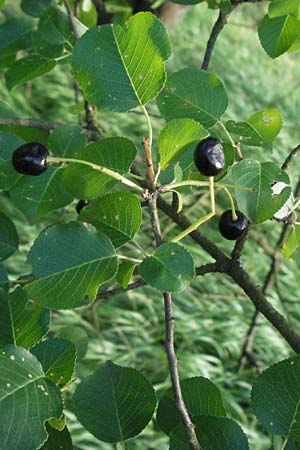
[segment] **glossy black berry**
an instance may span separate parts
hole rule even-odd
[[[241,237],[248,227],[249,226],[249,222],[246,216],[240,211],[236,211],[237,218],[238,219],[234,221],[232,217],[232,210],[228,210],[222,214],[219,220],[219,230],[223,237],[228,240],[236,240]]]
[[[47,161],[48,151],[46,147],[40,143],[37,142],[34,142],[23,145],[14,151],[12,157],[12,163],[16,171],[23,174],[28,175],[36,176],[40,175],[45,172],[48,166]]]
[[[89,204],[89,201],[87,200],[79,200],[77,204],[76,205],[76,211],[79,215],[81,211],[81,210]]]
[[[201,141],[200,141],[195,150],[194,155],[194,162],[200,173],[206,176],[215,176],[223,170],[225,166],[225,160],[223,147],[220,141],[215,138],[209,137]]]

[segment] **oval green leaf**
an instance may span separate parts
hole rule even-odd
[[[250,116],[246,122],[241,122],[229,121],[225,124],[228,131],[238,136],[241,143],[251,146],[261,146],[269,148],[279,133],[282,127],[282,118],[280,112],[276,109],[265,109]]]
[[[48,436],[45,430],[45,426],[44,422],[49,418],[61,416],[63,407],[60,391],[54,383],[46,378],[39,361],[29,352],[23,349],[11,346],[6,346],[0,352],[0,414],[1,418],[0,425],[0,448],[6,449],[23,450],[32,450],[40,447],[46,441]]]
[[[21,287],[17,287],[14,291],[9,294],[3,293],[0,296],[0,345],[11,344],[28,349],[37,343],[48,331],[50,324],[50,311],[32,303],[29,299],[26,293]]]
[[[10,90],[15,86],[26,82],[36,78],[49,72],[56,66],[56,61],[45,57],[41,55],[30,55],[18,60],[12,65],[6,73],[5,76],[7,88]]]
[[[28,256],[28,263],[32,265],[32,272],[37,279],[27,285],[26,289],[31,299],[38,304],[58,309],[74,308],[87,302],[91,302],[95,299],[98,287],[105,282],[111,279],[116,274],[118,264],[116,252],[108,238],[103,234],[93,230],[87,230],[82,224],[76,223],[54,225],[43,231],[37,239],[31,249]]]
[[[165,61],[170,57],[171,49],[167,31],[162,22],[150,13],[140,13],[131,17],[124,28],[119,25],[105,25],[93,28],[77,41],[74,49],[72,61],[76,76],[83,90],[85,98],[90,102],[101,108],[119,111],[125,111],[147,103],[157,95],[163,87],[166,79],[165,66]]]
[[[218,121],[227,108],[228,104],[228,99],[226,90],[222,82],[214,75],[202,70],[188,68],[175,73],[169,78],[163,91],[157,99],[157,104],[163,117],[168,121],[178,118],[189,118],[201,123],[204,128],[212,127]]]
[[[195,377],[181,381],[182,394],[188,411],[193,418],[201,415],[222,416],[226,416],[226,412],[222,401],[221,394],[217,386],[207,379],[202,377]],[[181,422],[181,418],[176,407],[174,396],[172,389],[168,389],[164,394],[159,403],[157,411],[157,420],[160,427],[166,434],[169,434],[176,429]]]
[[[300,409],[300,386],[299,382],[300,364],[300,357],[297,356],[278,363],[265,370],[257,379],[253,387],[251,399],[254,411],[258,419],[265,429],[270,433],[295,439],[299,442],[300,438],[300,429],[299,425]]]
[[[294,42],[300,35],[300,21],[294,17],[288,15],[272,18],[266,15],[261,22],[258,29],[260,41],[267,54],[272,58],[276,58],[287,51],[291,47]]]
[[[160,158],[160,163],[162,170],[166,169],[170,163],[177,160],[193,145],[195,149],[196,144],[203,139],[208,136],[208,132],[198,123],[191,119],[184,119],[175,119],[170,121],[161,131],[159,135],[158,142]]]
[[[231,175],[235,183],[250,188],[254,188],[256,192],[247,191],[236,188],[235,194],[239,209],[249,218],[252,223],[259,223],[271,218],[284,204],[290,196],[291,192],[290,181],[288,175],[275,164],[271,162],[261,163],[259,161],[251,159],[245,159],[231,167]],[[273,189],[277,182],[278,189]]]
[[[63,189],[63,183],[62,179],[63,175],[63,168],[51,166],[41,175],[37,177],[22,176],[11,190],[10,192],[13,203],[24,213],[30,223],[34,223],[35,222],[47,214],[65,206],[71,202],[73,198],[70,194]]]
[[[87,430],[100,440],[107,442],[116,442],[123,441],[140,433],[145,427],[151,419],[156,406],[156,399],[154,390],[151,384],[141,373],[134,369],[121,367],[109,361],[97,369],[94,373],[80,384],[77,389],[74,398],[74,403],[75,413],[78,419]]]
[[[71,379],[74,371],[76,359],[76,348],[74,344],[65,339],[46,339],[38,344],[30,350],[31,352],[40,362],[47,378],[51,380],[60,387],[65,386]]]
[[[89,145],[79,154],[77,158],[111,169],[119,173],[124,174],[128,171],[136,156],[137,150],[135,144],[127,138],[119,137],[112,137],[100,140]],[[115,179],[91,168],[80,164],[70,164],[64,169],[63,180],[64,187],[75,197],[79,199],[90,199],[102,195],[112,188],[117,182]]]
[[[140,227],[142,218],[142,213],[139,200],[133,195],[129,193],[119,192],[112,193],[109,193],[102,197],[93,201],[80,212],[79,221],[91,223],[97,230],[101,231],[109,237],[115,247],[119,247],[130,240],[133,239]]]
[[[201,446],[201,450],[249,450],[249,446],[247,438],[245,434],[239,425],[231,419],[223,417],[214,417],[204,416],[195,418],[193,421],[196,427],[196,434]],[[171,434],[170,445],[170,450],[189,450],[189,446],[186,437],[185,431],[181,425]]]
[[[165,243],[160,246],[152,255],[145,259],[139,267],[140,273],[143,279],[151,286],[163,292],[182,292],[191,282],[194,276],[194,264],[193,259],[189,252],[181,245],[174,243]]]

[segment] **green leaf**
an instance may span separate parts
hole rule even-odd
[[[93,28],[77,41],[74,48],[72,63],[77,79],[83,90],[85,98],[91,103],[98,107],[118,111],[127,111],[140,105],[144,105],[156,96],[163,87],[166,78],[165,69],[165,61],[170,57],[171,49],[167,31],[162,22],[149,12],[134,15],[128,21],[125,28],[119,25],[105,25]]]
[[[7,290],[9,286],[9,282],[7,273],[3,266],[1,264],[0,267],[0,290],[3,289]],[[1,322],[1,318],[0,320]]]
[[[228,99],[226,90],[222,82],[214,75],[205,71],[196,69],[188,68],[175,73],[169,78],[163,91],[159,96],[157,100],[157,104],[162,115],[168,121],[177,118],[189,118],[199,122],[204,128],[212,127],[220,118],[227,108],[228,104]]]
[[[6,449],[23,450],[32,450],[40,447],[47,439],[47,434],[44,427],[44,421],[52,417],[61,417],[63,406],[60,392],[53,382],[45,378],[45,375],[40,364],[34,356],[29,352],[23,349],[11,346],[6,346],[0,353],[0,414],[1,418],[0,425],[0,448]]]
[[[113,137],[100,140],[87,146],[85,150],[78,155],[78,159],[89,161],[95,164],[106,167],[123,174],[129,171],[129,169],[135,158],[137,151],[135,144],[127,138],[119,137]],[[89,199],[97,197],[105,193],[115,185],[117,181],[109,176],[86,166],[79,164],[71,164],[64,169],[63,182],[66,189],[75,197],[79,199]]]
[[[276,109],[265,109],[250,116],[246,122],[241,122],[229,121],[225,124],[228,131],[238,136],[241,143],[251,146],[270,146],[267,144],[272,144],[282,128],[282,118],[280,112]]]
[[[20,174],[16,172],[11,162],[11,159],[13,151],[24,143],[24,141],[18,137],[7,133],[0,132],[0,190],[9,190],[14,184],[17,180],[21,178]]]
[[[60,45],[64,44],[70,40],[72,36],[72,32],[67,14],[56,8],[50,7],[45,10],[40,19],[38,25],[38,39],[48,44],[53,46]]]
[[[269,5],[269,7],[268,14],[270,18],[273,18],[286,15],[292,15],[296,16],[297,19],[300,19],[300,0],[273,0]]]
[[[236,184],[251,188],[255,188],[255,192],[235,189],[235,196],[238,204],[238,208],[249,218],[252,223],[259,223],[271,218],[284,204],[288,199],[291,193],[290,181],[288,175],[275,164],[271,162],[260,163],[259,161],[250,159],[245,159],[231,167],[231,176]]]
[[[59,330],[55,335],[56,338],[62,338],[66,339],[74,344],[76,348],[77,359],[82,359],[85,355],[87,351],[88,346],[89,338],[85,330],[82,328],[74,326],[67,326],[59,329]]]
[[[194,276],[194,263],[193,259],[187,250],[183,247],[181,245],[169,242],[170,243],[163,244],[150,256],[143,261],[139,268],[140,273],[144,280],[153,287],[163,292],[182,292],[191,282]]]
[[[43,174],[38,177],[32,177],[24,176],[18,181],[10,192],[13,203],[22,211],[29,221],[32,224],[45,215],[49,213],[65,206],[73,200],[72,196],[64,190],[62,180],[63,170],[59,167],[50,166]]]
[[[189,252],[181,245],[174,243],[164,243],[149,257],[147,257],[139,267],[140,273],[144,280],[153,287],[163,292],[182,292],[191,282],[194,276],[194,264],[193,259]]]
[[[21,7],[24,12],[29,15],[35,17],[39,17],[51,6],[55,6],[56,2],[55,0],[38,0],[40,1],[32,0],[22,0],[21,3]]]
[[[34,27],[34,23],[30,20],[21,18],[13,18],[6,21],[0,25],[0,52],[6,51],[11,53],[15,53],[18,50],[24,49],[28,46],[30,42],[29,38],[30,34]]]
[[[201,415],[222,416],[226,416],[226,412],[222,401],[221,394],[217,386],[207,379],[202,377],[195,377],[181,381],[182,394],[188,411],[192,417],[203,416]],[[157,411],[157,420],[160,428],[168,435],[181,423],[181,418],[176,406],[173,391],[170,387],[164,394],[159,403]]]
[[[40,450],[73,450],[73,446],[70,434],[66,426],[62,431],[57,430],[53,428],[47,423],[46,425],[46,429],[48,434],[48,438],[46,442],[41,448]]]
[[[300,226],[293,224],[289,232],[287,237],[284,242],[281,249],[281,252],[286,259],[290,261],[293,261],[293,255],[300,245]]]
[[[193,421],[196,427],[196,434],[201,445],[201,450],[249,450],[249,446],[247,438],[245,434],[239,425],[231,419],[223,417],[214,417],[204,416],[195,418]],[[185,431],[181,424],[171,435],[170,444],[170,450],[189,450],[189,447]]]
[[[86,145],[86,138],[81,127],[76,125],[62,125],[55,128],[50,135],[48,145],[52,152],[54,156],[64,157],[69,158],[77,158]]]
[[[131,279],[134,270],[136,266],[136,265],[128,261],[125,261],[120,264],[119,265],[118,272],[116,276],[116,279],[121,286],[125,289],[128,285]]]
[[[76,348],[74,344],[64,339],[46,339],[38,344],[30,350],[31,352],[40,362],[47,378],[51,380],[60,387],[65,386],[71,379],[74,371],[76,359]]]
[[[26,82],[42,75],[50,71],[54,68],[56,64],[55,60],[49,59],[41,55],[35,55],[33,54],[20,59],[12,65],[6,73],[5,77],[7,86],[10,91],[14,86],[15,86]]]
[[[190,119],[174,119],[169,122],[161,131],[159,135],[158,141],[160,157],[160,165],[163,170],[167,168],[170,163],[176,160],[191,147],[195,148],[197,143],[208,136],[208,132],[198,123]]]
[[[288,437],[299,441],[300,437],[299,419],[300,411],[300,386],[299,381],[300,361],[300,357],[297,356],[292,358],[284,360],[272,366],[259,375],[253,387],[251,398],[254,411],[256,416],[267,432],[277,435]]]
[[[266,15],[261,22],[258,29],[259,37],[262,45],[267,54],[272,58],[275,58],[286,52],[300,35],[300,21],[292,16],[283,16],[272,18],[270,18]]]
[[[71,436],[66,426],[62,431],[54,429],[47,423],[46,425],[46,429],[49,436],[48,437],[47,441],[40,450],[73,450],[73,446]]]
[[[37,343],[48,331],[50,324],[50,311],[34,304],[30,301],[26,293],[21,287],[18,287],[8,295],[3,293],[0,297],[0,345],[11,344],[28,349]]]
[[[32,272],[37,279],[25,287],[31,299],[38,304],[58,309],[65,309],[78,307],[87,302],[91,302],[95,299],[98,287],[105,282],[111,279],[116,274],[118,265],[116,251],[106,236],[93,230],[88,230],[82,225],[78,223],[56,225],[44,230],[35,242],[28,255],[28,263],[32,265]]]
[[[6,216],[0,212],[0,261],[4,260],[11,256],[18,248],[19,241],[17,231],[13,222]]]
[[[109,361],[97,369],[94,373],[80,384],[77,389],[74,398],[74,410],[77,417],[84,427],[97,438],[105,442],[116,442],[123,441],[140,433],[145,427],[151,419],[155,409],[156,403],[156,399],[154,389],[147,379],[139,372],[135,369],[122,367],[114,364]]]
[[[79,8],[77,5],[78,13],[78,17],[81,22],[86,26],[90,28],[96,25],[97,23],[97,11],[94,4],[92,0],[85,0],[81,2],[80,1]],[[70,3],[73,10],[74,12],[74,0],[71,0]],[[104,6],[106,9],[106,4]]]
[[[142,213],[139,200],[133,194],[122,192],[113,192],[93,201],[82,210],[79,216],[79,220],[83,222],[87,222],[95,226],[97,230],[101,231],[109,237],[115,247],[119,247],[130,240],[133,239],[140,227],[142,219]]]

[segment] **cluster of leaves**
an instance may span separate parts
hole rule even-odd
[[[71,158],[78,161],[62,166],[50,166],[42,176],[32,178],[15,173],[11,163],[11,156],[14,150],[25,142],[23,132],[12,134],[8,131],[0,133],[0,189],[9,193],[11,201],[24,213],[31,224],[51,212],[71,204],[76,199],[87,199],[91,203],[80,212],[77,222],[54,224],[40,233],[27,256],[32,269],[31,280],[24,286],[9,290],[10,285],[4,267],[0,266],[0,346],[0,410],[4,419],[0,426],[0,448],[28,450],[51,447],[52,441],[66,449],[73,447],[64,422],[62,392],[72,380],[78,348],[69,340],[59,338],[44,339],[49,327],[49,308],[69,309],[93,302],[100,286],[115,279],[125,288],[134,273],[138,273],[147,284],[163,292],[182,292],[191,282],[195,273],[193,258],[182,245],[169,242],[163,244],[140,262],[123,255],[127,260],[119,264],[119,248],[129,242],[134,243],[142,221],[141,198],[120,188],[115,178],[79,161],[87,162],[130,178],[130,168],[136,158],[136,144],[124,137],[110,137],[88,144],[83,129],[78,126],[61,125],[42,138],[55,158]],[[217,135],[224,142],[226,166],[218,181],[224,178],[233,188],[239,209],[247,215],[254,225],[272,218],[290,197],[291,189],[288,175],[272,162],[262,162],[249,157],[236,163],[232,133],[251,157],[251,147],[261,147],[269,151],[282,126],[281,114],[276,109],[265,109],[240,122],[230,120],[223,124],[221,119],[228,106],[227,90],[221,80],[213,74],[196,69],[183,69],[167,78],[165,64],[171,55],[171,46],[167,31],[161,22],[151,13],[141,13],[130,18],[125,27],[120,25],[95,27],[82,15],[74,21],[82,37],[75,43],[68,17],[55,1],[34,2],[23,0],[21,4],[23,11],[36,19],[12,18],[0,25],[2,67],[9,66],[5,79],[10,89],[49,71],[58,63],[70,64],[87,100],[99,108],[125,112],[133,108],[144,106],[156,97],[159,110],[167,123],[158,135],[158,155],[162,171],[161,182],[172,184],[203,180],[195,168],[192,156],[198,141],[211,134]],[[152,418],[156,405],[155,392],[149,381],[137,371],[108,362],[78,385],[74,398],[74,411],[82,425],[99,439],[108,442],[122,442],[140,433]],[[298,420],[300,397],[299,386],[296,382],[300,358],[293,358],[271,368],[261,375],[253,389],[253,407],[258,418],[269,433],[283,436],[283,445],[291,450],[300,442]],[[196,432],[203,450],[248,449],[247,438],[237,424],[226,416],[219,391],[208,379],[196,378],[183,381],[182,386],[185,402],[196,426]],[[172,392],[168,390],[159,402],[157,420],[162,430],[170,436],[171,450],[189,448],[179,419]],[[0,261],[8,258],[18,249],[18,235],[10,217],[0,214]],[[280,190],[274,191],[273,184],[280,184]],[[284,407],[287,412],[283,417],[280,412]]]

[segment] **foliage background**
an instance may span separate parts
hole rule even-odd
[[[249,404],[250,388],[256,376],[254,369],[248,368],[238,377],[236,373],[237,363],[241,347],[253,310],[252,305],[238,288],[223,275],[212,274],[195,280],[191,288],[184,293],[174,297],[176,324],[176,344],[182,378],[200,375],[208,377],[220,387],[227,407],[232,417],[238,420],[249,436],[251,447],[256,450],[267,450],[269,443],[250,411]],[[261,160],[272,160],[280,164],[288,153],[300,140],[298,113],[300,109],[299,53],[286,54],[273,61],[262,50],[257,33],[257,26],[264,13],[264,5],[243,5],[234,12],[217,43],[210,70],[224,80],[230,95],[230,107],[226,114],[228,118],[242,120],[258,110],[269,107],[276,107],[282,112],[284,123],[283,130],[275,143],[273,156],[260,149],[246,150],[258,152]],[[51,334],[57,333],[63,326],[77,325],[89,335],[88,353],[77,365],[76,379],[80,379],[90,374],[98,364],[108,359],[120,364],[138,368],[149,378],[159,392],[169,385],[167,362],[163,345],[164,329],[162,297],[149,287],[104,300],[92,307],[68,311],[53,312]],[[66,66],[58,66],[53,72],[24,86],[18,87],[10,94],[6,89],[0,69],[0,117],[26,117],[75,123],[77,118],[72,112],[74,97],[71,73],[66,73]],[[201,4],[189,10],[184,18],[171,32],[174,54],[167,66],[170,72],[186,67],[200,67],[207,39],[216,15],[215,11],[208,10],[206,4]],[[257,236],[265,235],[270,245],[274,246],[281,229],[281,224],[270,221],[252,230],[243,258],[243,263],[262,285],[267,269],[269,260]],[[297,307],[297,281],[299,274],[299,257],[293,263],[282,262],[276,289],[269,294],[271,301],[280,309],[284,308],[296,325],[300,325]],[[35,237],[50,218],[35,226],[29,226],[21,213],[14,209],[5,195],[0,195],[0,206],[16,223],[21,239],[21,251],[4,263],[11,276],[28,273],[25,263],[25,255]],[[138,143],[147,130],[143,116],[136,113],[117,114],[99,111],[99,122],[106,136],[125,135]],[[262,368],[290,355],[289,348],[263,319],[255,343],[255,355]],[[100,443],[79,425],[71,411],[73,405],[69,404],[68,421],[75,448],[85,450],[99,449],[110,450],[112,445]],[[153,421],[140,436],[129,442],[130,449],[168,449],[167,439]],[[204,190],[193,190],[185,197],[185,206],[191,218],[199,217],[207,206],[207,196]],[[145,249],[153,241],[149,222],[144,212],[144,227],[140,243]],[[208,257],[186,239],[198,265],[208,262]],[[201,230],[213,239],[220,239],[216,232],[217,220],[213,220]],[[75,217],[75,204],[52,216],[58,219]],[[166,219],[162,216],[162,229],[171,234],[176,230],[169,227]],[[4,13],[9,15],[16,7],[17,2],[9,1]],[[154,128],[156,136],[163,121],[155,117]],[[149,107],[154,117],[158,112],[154,104]],[[220,211],[224,200],[221,194],[218,199]],[[232,244],[224,242],[224,249],[230,249]],[[281,298],[289,300],[282,305]],[[293,176],[298,175],[295,167]]]

